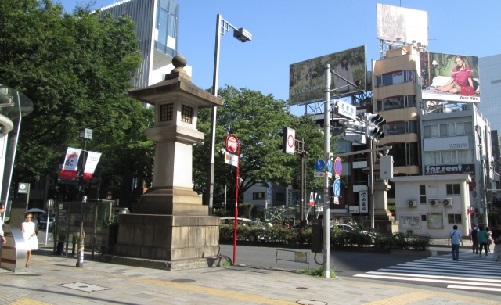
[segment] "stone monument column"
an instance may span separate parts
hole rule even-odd
[[[115,255],[166,261],[167,270],[191,268],[207,265],[206,258],[216,256],[218,252],[219,219],[208,215],[208,207],[202,204],[202,198],[193,189],[192,169],[193,159],[193,144],[203,141],[204,135],[196,129],[197,113],[200,108],[222,105],[223,100],[214,96],[192,84],[191,79],[183,69],[187,62],[181,55],[177,55],[172,62],[175,68],[163,81],[148,87],[129,91],[129,95],[142,102],[151,104],[154,108],[154,126],[144,133],[156,143],[153,172],[153,187],[142,196],[138,204],[132,207],[132,213],[119,215],[119,227],[117,243],[113,251]]]

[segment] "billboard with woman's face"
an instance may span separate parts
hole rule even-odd
[[[478,73],[478,57],[428,52],[422,52],[420,55],[420,64],[422,83],[422,100],[429,100],[446,101],[457,102],[480,102],[480,83]]]
[[[340,52],[330,54],[290,65],[290,78],[289,105],[295,105],[304,104],[317,101],[321,101],[325,99],[324,69],[326,64],[330,64],[331,72],[331,93],[333,97],[341,97],[366,90],[366,66],[365,45]]]

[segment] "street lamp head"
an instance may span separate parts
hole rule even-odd
[[[233,33],[233,37],[237,38],[239,41],[244,42],[250,41],[252,38],[252,34],[248,31],[242,27],[243,28],[235,29],[234,29]]]

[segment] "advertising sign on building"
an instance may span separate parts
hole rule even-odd
[[[414,9],[409,9],[396,6],[381,4],[377,4],[377,37],[382,40],[406,42],[407,43],[412,43],[413,41],[422,45],[428,45],[428,20],[427,13],[428,12]]]
[[[467,56],[452,54],[425,52],[420,52],[420,64],[422,83],[422,100],[465,102],[480,102],[480,85],[478,65],[478,57],[474,56]]]
[[[324,72],[326,64],[330,64],[331,70],[331,83],[332,97],[343,97],[358,92],[366,91],[366,57],[365,46],[361,46],[319,57],[290,65],[289,105],[293,105],[306,104],[312,102],[324,100],[325,96]]]
[[[429,175],[450,174],[467,174],[474,175],[475,173],[475,169],[474,164],[450,164],[448,165],[431,165],[425,166],[425,175]]]
[[[368,193],[366,192],[359,192],[359,201],[360,213],[368,213]]]

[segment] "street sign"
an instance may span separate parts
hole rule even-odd
[[[283,130],[283,151],[288,154],[293,155],[295,154],[295,130],[289,127],[284,127]]]
[[[18,188],[18,193],[28,193],[30,189],[30,183],[28,183],[20,182]]]
[[[226,152],[225,153],[225,163],[228,164],[233,165],[231,166],[237,167],[238,165],[238,157],[237,155]]]
[[[334,166],[334,170],[336,175],[341,175],[342,171],[342,162],[340,157],[338,157],[335,159]]]
[[[325,161],[321,159],[315,161],[315,165],[314,166],[316,171],[323,171],[325,167]]]
[[[327,165],[327,170],[330,172],[332,172],[333,167],[333,163],[332,160],[328,160]]]
[[[340,180],[339,179],[335,179],[337,180],[334,180],[333,187],[333,195],[334,197],[338,197],[340,196],[341,184]]]
[[[356,106],[354,106],[349,103],[339,100],[336,103],[336,112],[337,114],[350,119],[355,120],[356,118]]]
[[[225,142],[226,150],[229,152],[234,153],[237,151],[238,143],[238,138],[233,135],[234,134],[229,134],[226,138]]]

